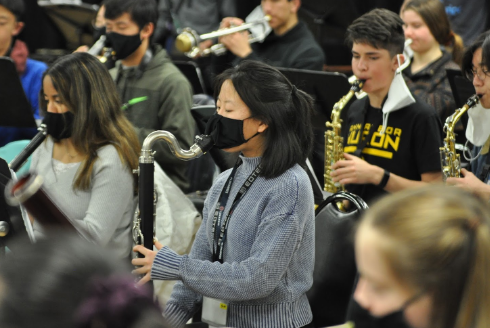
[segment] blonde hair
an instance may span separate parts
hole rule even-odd
[[[378,232],[385,242],[380,243],[378,248],[399,281],[414,289],[425,291],[433,297],[433,310],[430,323],[432,328],[482,328],[490,326],[490,317],[487,313],[490,304],[490,208],[481,199],[457,188],[431,185],[421,188],[408,190],[391,195],[383,199],[369,210],[360,224],[360,229],[366,225]]]
[[[445,10],[444,4],[439,0],[410,0],[403,3],[400,14],[408,10],[412,10],[418,14],[423,20],[438,43],[443,46],[452,54],[452,58],[460,67],[464,50],[464,46],[462,38],[451,29],[450,22]]]

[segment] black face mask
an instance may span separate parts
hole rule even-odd
[[[102,35],[106,35],[106,27],[105,26],[98,28],[94,28],[93,37],[94,41],[100,40],[99,39]],[[106,45],[107,47],[107,44]]]
[[[43,122],[47,127],[47,133],[52,137],[57,140],[65,139],[70,138],[73,130],[74,114],[68,111],[64,113],[57,113],[47,112],[43,121]]]
[[[131,55],[131,54],[135,52],[142,42],[140,38],[140,34],[138,33],[134,35],[128,36],[113,32],[106,34],[107,38],[109,41],[112,47],[115,52],[115,57],[118,59],[124,59]]]
[[[407,307],[419,299],[425,293],[418,293],[408,300],[398,309],[388,313],[382,316],[375,316],[371,315],[368,311],[361,307],[357,301],[353,300],[354,305],[353,308],[357,310],[361,308],[364,313],[360,314],[362,312],[357,312],[356,315],[361,318],[360,322],[356,322],[356,316],[352,316],[349,320],[354,321],[354,325],[362,327],[373,326],[383,328],[409,328],[410,326],[406,321],[404,313]]]
[[[245,143],[260,133],[258,132],[254,135],[248,139],[245,139],[243,133],[243,120],[237,120],[224,117],[216,113],[207,121],[205,133],[206,135],[210,135],[215,143],[215,147],[221,149],[225,149],[235,147],[241,145]]]

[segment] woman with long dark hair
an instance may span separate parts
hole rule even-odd
[[[43,177],[45,190],[83,237],[114,250],[121,257],[129,258],[131,246],[130,228],[134,207],[135,186],[132,171],[138,167],[139,142],[132,126],[123,114],[115,85],[105,67],[94,57],[85,53],[75,53],[60,58],[45,72],[41,94],[41,108],[46,111],[45,121],[49,135],[45,142],[34,152],[30,170]],[[34,232],[43,231],[34,219]]]
[[[146,258],[132,260],[134,265],[142,266],[135,273],[145,274],[142,283],[151,279],[179,280],[164,313],[171,324],[181,326],[203,305],[203,319],[213,326],[254,327],[304,327],[311,323],[312,315],[305,293],[311,287],[314,258],[314,203],[311,185],[303,166],[311,149],[312,135],[310,116],[312,99],[289,82],[277,69],[259,62],[247,61],[222,73],[216,80],[217,113],[207,122],[207,133],[213,137],[216,147],[232,152],[242,152],[234,168],[221,174],[210,189],[203,211],[203,221],[189,255],[179,256],[166,246],[156,252],[137,246],[134,250],[142,253]]]

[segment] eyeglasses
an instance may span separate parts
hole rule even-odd
[[[481,81],[484,81],[486,77],[489,77],[490,75],[490,71],[486,69],[478,67],[479,68],[474,68],[470,71],[466,73],[466,77],[472,82],[475,76]]]

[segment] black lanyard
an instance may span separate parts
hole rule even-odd
[[[216,261],[223,263],[223,250],[226,238],[226,234],[230,218],[239,202],[240,202],[260,173],[261,171],[260,163],[245,181],[237,194],[227,215],[223,223],[223,213],[226,206],[231,188],[237,169],[242,163],[240,158],[235,165],[223,188],[215,209],[212,228],[213,240],[213,262]],[[217,225],[221,227],[221,229],[216,229]]]

